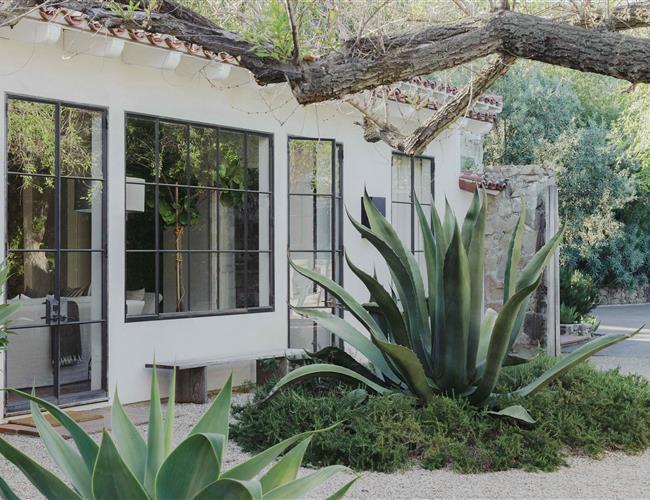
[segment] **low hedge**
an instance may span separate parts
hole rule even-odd
[[[272,385],[260,388],[251,402],[235,409],[236,422],[232,428],[232,435],[245,451],[257,452],[297,433],[340,423],[337,427],[314,438],[304,461],[316,466],[340,463],[356,469],[390,472],[415,464],[432,469],[449,467],[464,473],[495,471],[517,468],[535,471],[552,471],[563,465],[569,453],[600,457],[606,450],[620,450],[632,453],[642,451],[650,445],[650,385],[646,379],[633,375],[622,375],[617,370],[601,371],[582,363],[534,396],[521,402],[538,422],[532,426],[487,414],[486,410],[472,407],[463,400],[440,396],[425,406],[418,406],[415,400],[402,395],[375,396],[350,386],[326,381],[301,385],[282,391],[268,402],[259,404]],[[499,391],[520,387],[540,374],[556,360],[541,355],[537,360],[524,366],[508,368],[501,378]]]

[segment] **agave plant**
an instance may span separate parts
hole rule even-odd
[[[292,372],[279,381],[270,396],[283,386],[310,377],[330,376],[350,379],[361,383],[379,393],[394,391],[408,392],[426,402],[436,394],[466,397],[475,405],[488,405],[499,397],[494,392],[502,367],[531,360],[514,354],[512,348],[522,327],[530,296],[540,283],[544,269],[558,246],[563,232],[563,228],[518,272],[526,214],[524,205],[509,246],[505,271],[503,306],[498,313],[490,308],[483,312],[484,246],[487,203],[485,194],[478,191],[461,227],[448,204],[442,222],[434,206],[429,223],[417,198],[415,205],[423,238],[427,287],[415,258],[400,240],[395,230],[365,194],[364,203],[370,227],[363,226],[348,213],[349,220],[362,236],[378,250],[388,267],[395,288],[388,290],[373,276],[359,268],[346,257],[348,266],[370,292],[370,302],[362,305],[336,282],[291,262],[296,271],[323,287],[345,307],[364,329],[366,334],[339,316],[318,309],[296,308],[297,312],[332,332],[366,359],[361,364],[342,349],[333,347],[312,355],[317,358],[327,357],[330,362],[307,365]],[[624,339],[630,335],[607,335],[591,342],[564,358],[534,381],[508,395],[515,398],[530,395],[573,366],[600,350]]]
[[[37,489],[49,499],[203,499],[225,498],[242,499],[279,499],[300,497],[338,473],[349,469],[342,466],[329,466],[297,479],[297,474],[305,452],[314,434],[321,431],[306,432],[287,439],[228,470],[224,469],[224,454],[227,445],[232,383],[232,374],[211,406],[179,445],[173,447],[174,401],[169,399],[166,418],[163,417],[155,369],[152,378],[148,431],[146,441],[126,414],[116,393],[111,413],[112,432],[104,430],[99,445],[67,414],[48,402],[18,390],[7,389],[12,393],[30,400],[31,413],[42,440],[50,455],[68,479],[69,485],[0,437],[0,453],[19,468]],[[70,434],[76,450],[56,432],[41,413],[41,408],[50,413]],[[11,499],[19,498],[0,477],[0,496]],[[333,494],[331,498],[342,498],[356,478]],[[287,453],[267,470],[261,473],[289,448]],[[171,380],[170,394],[174,394],[175,374]]]
[[[12,304],[0,304],[0,351],[5,350],[8,344],[9,335],[15,333],[10,330],[11,326],[10,319],[16,313],[20,307],[20,304],[16,303]],[[0,263],[0,294],[8,278],[8,266],[4,263]]]

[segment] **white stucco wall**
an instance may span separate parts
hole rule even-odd
[[[110,395],[118,386],[122,401],[129,402],[148,399],[150,372],[143,367],[155,356],[161,360],[232,355],[287,347],[287,135],[336,139],[344,148],[344,202],[354,215],[360,218],[360,199],[365,185],[371,195],[386,197],[390,216],[391,150],[382,143],[371,144],[364,142],[361,129],[353,123],[360,118],[349,107],[339,104],[300,107],[291,98],[285,86],[257,87],[245,71],[234,68],[228,80],[210,83],[197,74],[190,78],[168,71],[126,64],[120,60],[65,53],[61,41],[53,45],[29,44],[0,38],[0,91],[4,100],[9,93],[103,107],[108,110],[108,158],[107,173],[108,219],[108,378]],[[126,112],[144,113],[164,117],[267,132],[274,135],[275,267],[275,312],[265,313],[127,323],[124,318],[124,170],[124,120]],[[453,127],[431,145],[425,154],[435,158],[435,194],[437,207],[443,208],[445,195],[460,216],[466,211],[471,196],[457,188],[460,165],[460,143],[457,128]],[[350,256],[370,271],[373,266],[367,242],[363,242],[347,222],[344,226],[344,245]],[[0,115],[0,177],[3,183],[3,201],[0,205],[0,234],[4,240],[6,218],[5,113]],[[361,299],[367,298],[359,280],[346,270],[344,277],[346,288]],[[254,378],[253,364],[249,364],[236,371],[236,382]],[[228,371],[211,370],[210,387],[217,387]],[[465,126],[486,127],[479,122],[468,122]]]

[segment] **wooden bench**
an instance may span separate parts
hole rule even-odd
[[[250,361],[256,361],[256,384],[266,383],[271,376],[287,374],[289,360],[305,359],[306,355],[303,349],[283,349],[280,350],[229,357],[218,357],[198,359],[192,359],[158,362],[154,364],[158,370],[177,370],[176,389],[176,403],[193,403],[204,404],[208,402],[207,379],[207,368],[227,364],[232,364]],[[268,360],[277,360],[278,364],[274,366],[269,366]],[[146,363],[145,368],[153,368],[153,363]]]

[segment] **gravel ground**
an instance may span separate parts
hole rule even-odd
[[[399,473],[389,474],[364,472],[349,492],[349,498],[377,499],[382,498],[626,498],[650,498],[650,450],[641,455],[607,454],[603,460],[598,461],[583,457],[572,457],[569,461],[570,466],[553,473],[530,473],[516,470],[472,475],[462,475],[447,470],[431,471],[415,468]],[[12,464],[0,457],[0,474],[21,498],[41,498],[41,496]],[[25,436],[5,436],[7,440],[50,470],[56,471],[55,467],[38,439]],[[177,405],[177,415],[175,429],[176,442],[180,442],[207,408],[205,405]],[[342,474],[314,492],[314,497],[324,498],[354,476],[350,474]],[[227,469],[249,457],[231,440],[226,459]],[[247,395],[235,395],[235,401],[242,402]],[[310,473],[310,469],[303,469],[302,474]]]

